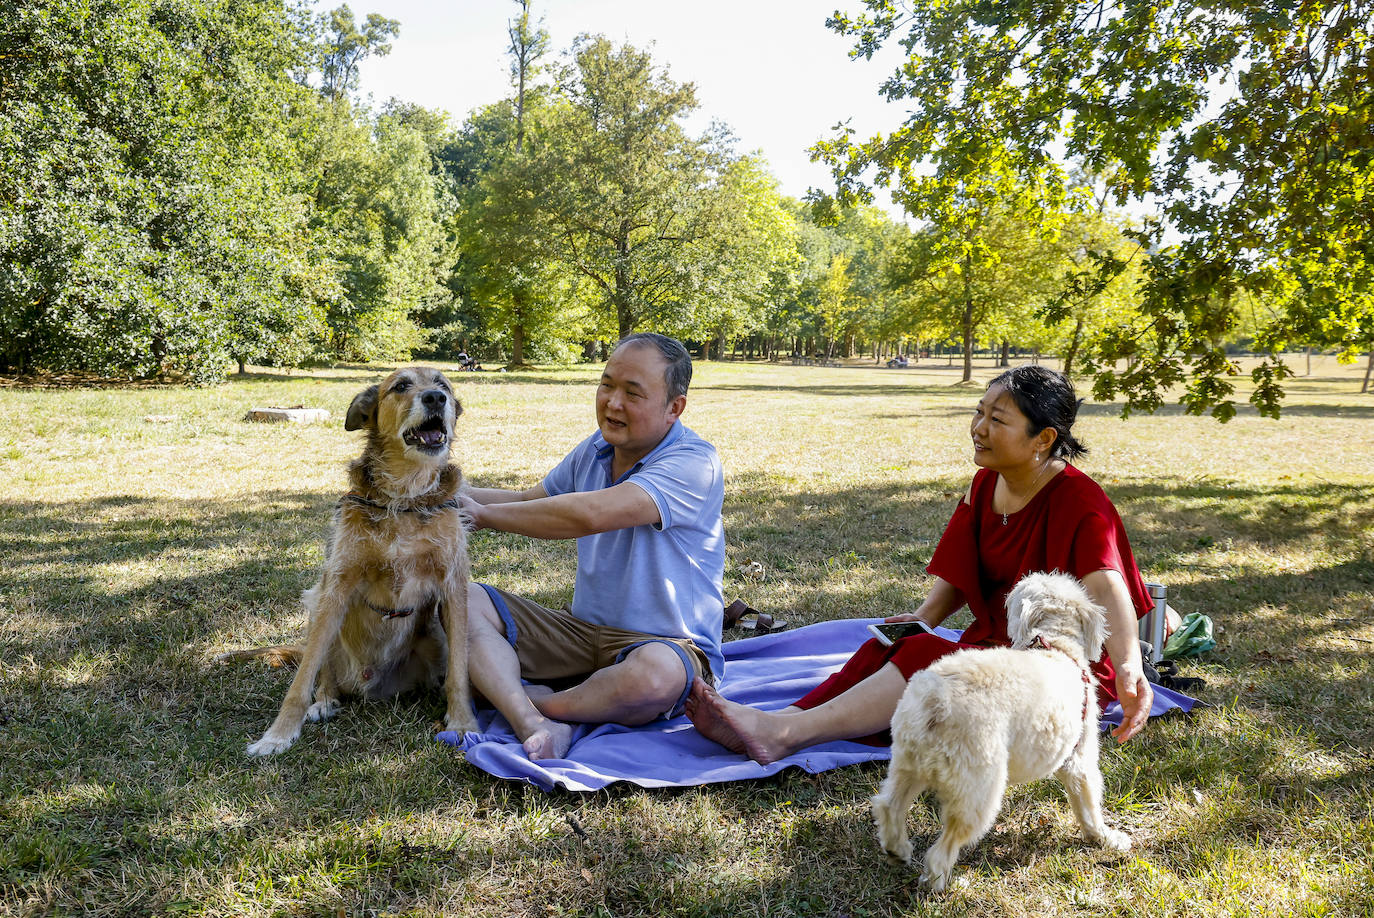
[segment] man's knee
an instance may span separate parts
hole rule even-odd
[[[645,703],[665,712],[675,706],[687,687],[688,672],[681,655],[673,645],[662,641],[653,641],[638,646],[631,650],[619,665],[626,667],[627,673],[633,680],[638,695]]]
[[[505,636],[505,625],[490,595],[482,585],[471,581],[468,585],[468,633],[473,636],[496,634]]]

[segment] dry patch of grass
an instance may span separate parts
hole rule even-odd
[[[413,915],[1357,915],[1374,913],[1374,673],[1374,399],[1359,396],[1356,371],[1316,365],[1316,376],[1295,380],[1283,420],[1269,422],[1244,411],[1228,425],[1171,411],[1121,422],[1114,406],[1087,406],[1081,425],[1093,452],[1084,464],[1118,502],[1146,572],[1169,583],[1180,605],[1213,616],[1222,646],[1189,672],[1206,677],[1209,712],[1157,723],[1126,747],[1103,751],[1109,811],[1138,843],[1127,857],[1102,852],[1079,841],[1058,788],[1044,783],[1013,791],[995,831],[963,858],[968,885],[939,900],[923,897],[911,872],[886,865],[873,839],[866,802],[883,774],[878,766],[696,790],[552,795],[490,779],[431,738],[444,702],[436,695],[350,708],[274,761],[248,761],[242,747],[271,720],[290,673],[206,665],[222,649],[293,639],[303,625],[297,597],[319,566],[325,521],[358,443],[339,423],[353,394],[383,373],[364,368],[252,376],[210,389],[0,389],[0,659],[0,914]],[[685,422],[718,445],[728,472],[726,592],[800,623],[913,608],[928,583],[923,567],[971,473],[965,424],[977,395],[940,364],[903,371],[710,364],[699,367]],[[502,374],[453,374],[465,407],[459,454],[478,483],[513,487],[535,481],[592,427],[593,366]],[[484,532],[472,542],[476,575],[551,603],[570,595],[573,548]],[[310,426],[245,424],[248,407],[299,404],[331,409],[335,422]],[[936,835],[934,814],[921,805],[911,815],[918,845]]]

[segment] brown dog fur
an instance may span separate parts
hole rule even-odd
[[[304,646],[272,647],[224,655],[221,661],[260,657],[275,663],[296,660],[300,665],[275,720],[260,740],[247,746],[249,755],[272,755],[286,750],[298,737],[304,721],[328,719],[337,712],[341,694],[384,699],[418,686],[446,684],[447,728],[460,733],[475,730],[467,666],[467,594],[469,570],[464,519],[455,499],[464,484],[460,467],[449,462],[454,422],[462,410],[447,379],[435,369],[416,367],[398,370],[353,398],[344,428],[368,430],[366,449],[349,467],[350,490],[335,510],[321,577],[302,597],[310,618]]]

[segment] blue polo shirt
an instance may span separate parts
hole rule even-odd
[[[723,674],[723,657],[720,650],[723,607],[724,538],[722,516],[724,472],[715,448],[680,422],[675,422],[661,442],[618,480],[612,480],[613,449],[597,431],[578,445],[541,482],[547,495],[600,490],[628,480],[643,489],[658,506],[660,524],[644,525],[581,537],[577,540],[578,568],[571,610],[576,617],[592,623],[675,638],[690,638],[706,655],[717,680]]]

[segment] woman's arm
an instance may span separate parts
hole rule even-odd
[[[1082,580],[1089,597],[1106,610],[1107,629],[1106,649],[1116,671],[1116,691],[1123,710],[1123,721],[1111,734],[1122,744],[1138,733],[1146,723],[1153,703],[1153,691],[1144,675],[1139,643],[1137,620],[1124,577],[1116,569],[1103,569],[1087,575]]]
[[[885,622],[898,622],[919,620],[932,627],[937,626],[965,604],[962,593],[951,584],[937,576],[934,585],[921,605],[915,612],[886,617]]]

